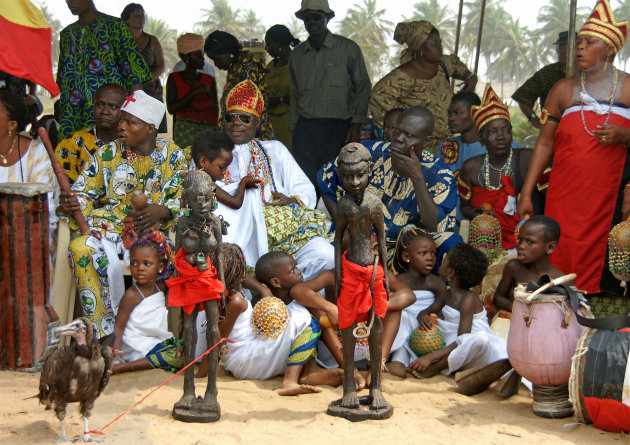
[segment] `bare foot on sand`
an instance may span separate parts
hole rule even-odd
[[[343,383],[343,370],[338,368],[330,369],[325,369],[318,366],[315,362],[315,360],[311,360],[305,364],[298,382],[303,385],[326,385],[336,387]]]
[[[317,387],[305,384],[293,384],[286,387],[280,388],[277,393],[281,396],[297,396],[301,394],[318,393],[323,391],[322,389]]]
[[[406,369],[403,363],[396,361],[391,361],[387,366],[387,372],[388,372],[393,375],[403,379],[406,379]]]
[[[355,367],[353,377],[356,391],[359,391],[363,389],[367,386],[366,380],[359,372]]]
[[[436,367],[436,363],[431,364],[426,370],[422,371],[418,371],[411,369],[409,370],[412,375],[417,379],[426,379],[432,377],[436,375],[441,371],[437,365]]]

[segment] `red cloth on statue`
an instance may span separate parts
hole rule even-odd
[[[337,301],[338,311],[339,328],[342,329],[352,326],[355,321],[359,322],[363,322],[367,320],[367,313],[372,307],[372,296],[370,290],[370,284],[374,266],[360,266],[346,259],[346,253],[345,251],[342,258],[341,275],[341,287]],[[387,294],[384,287],[385,279],[384,269],[380,263],[377,266],[374,284],[375,308],[375,315],[381,318],[385,316],[387,309]]]
[[[220,300],[224,287],[223,283],[218,279],[217,272],[209,258],[206,258],[206,262],[209,268],[202,272],[187,262],[182,248],[180,248],[175,257],[175,266],[179,276],[165,281],[169,288],[168,306],[181,306],[187,314],[191,314],[196,304],[212,300]],[[202,305],[199,310],[204,310]]]
[[[502,246],[504,250],[515,248],[517,243],[514,233],[517,225],[520,220],[516,212],[515,201],[513,202],[514,206],[514,215],[507,214],[504,210],[510,197],[515,198],[516,195],[511,176],[502,176],[501,181],[502,187],[497,190],[490,190],[485,188],[475,187],[472,188],[471,204],[473,208],[479,207],[485,203],[491,204],[494,212],[494,217],[501,223]]]

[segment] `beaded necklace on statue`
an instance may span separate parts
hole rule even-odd
[[[617,69],[613,66],[613,79],[610,97],[609,100],[609,105],[605,121],[603,125],[607,125],[609,120],[614,99],[614,94],[617,86],[618,78],[618,73]],[[588,129],[585,121],[584,110],[584,103],[582,100],[581,105],[581,118],[584,129],[586,132],[588,134],[595,137],[596,135]],[[585,73],[582,71],[580,80],[581,88],[582,93],[588,96],[585,86]]]
[[[483,163],[478,173],[478,181],[480,185],[484,183],[484,188],[491,190],[497,190],[501,188],[501,184],[500,179],[503,176],[511,176],[512,172],[511,164],[513,151],[511,148],[509,155],[506,161],[502,167],[498,168],[492,165],[489,159],[489,155],[486,153]],[[492,186],[490,183],[490,168],[499,173],[499,186]],[[484,175],[484,182],[481,177],[482,171]]]
[[[261,192],[263,201],[267,202],[265,195],[265,186],[271,182],[272,190],[277,192],[277,188],[275,182],[272,172],[269,156],[267,152],[258,139],[252,139],[248,144],[250,155],[250,160],[248,167],[247,174],[250,174],[255,177],[262,179],[262,183],[257,186]],[[224,175],[224,181],[227,185],[232,182],[230,170],[227,168]]]

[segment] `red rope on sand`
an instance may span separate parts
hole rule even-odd
[[[187,365],[179,371],[170,377],[165,381],[146,395],[140,400],[131,406],[106,425],[99,430],[93,430],[83,433],[85,434],[89,434],[106,435],[102,431],[117,421],[126,414],[132,409],[141,403],[151,395],[159,389],[165,385],[188,368],[210,352],[224,341],[229,341],[230,343],[234,343],[231,339],[223,337],[213,346],[200,355]]]

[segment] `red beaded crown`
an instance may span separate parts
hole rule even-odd
[[[489,122],[495,119],[505,119],[511,122],[508,108],[506,104],[502,102],[498,95],[494,91],[489,83],[486,85],[481,105],[478,106],[474,105],[471,108],[471,116],[478,131]]]
[[[616,21],[611,7],[608,0],[598,0],[591,14],[577,35],[588,35],[601,39],[608,44],[614,47],[617,53],[624,44],[628,35],[628,21],[626,20],[619,22]]]
[[[226,100],[226,108],[227,112],[238,110],[260,117],[262,113],[264,105],[263,97],[259,89],[251,80],[247,79],[236,85],[229,93]]]

